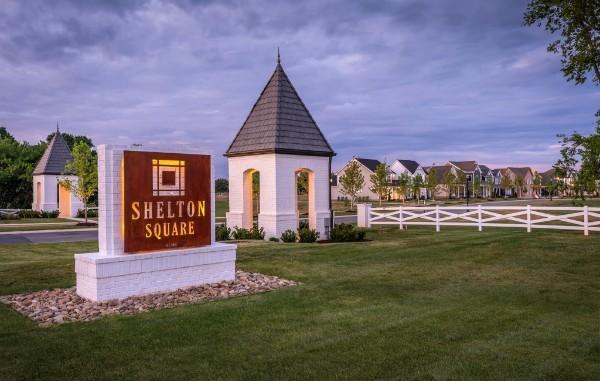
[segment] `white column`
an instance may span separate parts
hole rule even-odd
[[[118,147],[106,145],[99,145],[97,149],[98,157],[98,202],[99,206],[98,213],[99,255],[110,256],[123,255],[124,251],[122,238],[121,219],[122,208],[121,201],[121,165],[123,157],[123,147]]]

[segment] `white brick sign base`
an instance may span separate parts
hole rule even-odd
[[[174,250],[154,253],[132,254],[116,256],[107,256],[97,253],[75,254],[75,270],[77,278],[77,292],[80,296],[95,301],[104,301],[159,292],[164,292],[197,285],[235,279],[236,245],[217,243],[213,245],[199,248]]]
[[[136,254],[128,254],[123,252],[123,244],[120,232],[121,218],[121,186],[120,169],[124,149],[133,150],[146,150],[140,147],[129,148],[121,146],[99,145],[97,150],[98,154],[99,216],[98,230],[99,234],[99,253],[75,254],[75,266],[78,295],[93,301],[104,301],[161,292],[171,291],[182,288],[235,279],[236,245],[220,243],[202,247]],[[215,242],[214,231],[214,177],[211,181],[211,242]],[[156,152],[170,152],[162,149],[147,149]]]

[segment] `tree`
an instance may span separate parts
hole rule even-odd
[[[561,157],[554,166],[556,174],[559,178],[574,178],[573,189],[575,193],[575,198],[584,199],[586,193],[598,193],[600,186],[600,111],[596,113],[597,120],[596,123],[596,131],[588,136],[585,136],[575,132],[571,136],[559,135],[561,139]]]
[[[488,194],[487,192],[488,197],[495,197],[493,190],[494,190],[494,180],[493,176],[487,176],[484,183],[484,185],[488,190]]]
[[[256,206],[257,207],[253,208],[253,215],[255,212],[257,216],[258,216],[260,205],[260,175],[259,171],[255,171],[253,172],[252,173],[252,185],[253,199],[256,203]]]
[[[229,184],[227,179],[221,178],[219,178],[215,180],[215,193],[227,193],[228,191]]]
[[[431,168],[427,174],[426,179],[426,186],[429,191],[430,191],[432,200],[433,199],[435,199],[435,191],[437,187],[438,183],[437,182],[437,172],[435,168]]]
[[[342,176],[338,180],[341,186],[340,191],[343,194],[349,197],[351,205],[351,208],[353,208],[357,195],[361,191],[363,187],[365,182],[364,177],[361,172],[359,164],[354,160],[352,160],[345,170]]]
[[[397,185],[398,193],[401,195],[403,203],[405,202],[407,194],[411,184],[411,182],[410,175],[409,177],[406,173],[402,173],[399,177],[398,182],[398,187]]]
[[[5,127],[0,127],[0,208],[31,208],[33,200],[32,174],[36,164],[43,154],[47,144],[41,142],[33,145],[25,142],[20,143],[11,135]]]
[[[388,171],[388,166],[385,162],[377,165],[374,173],[370,176],[370,180],[371,184],[370,190],[375,193],[379,196],[379,205],[381,206],[383,198],[384,198],[389,194],[390,188],[388,177],[389,169]]]
[[[532,187],[535,194],[541,195],[542,183],[542,178],[540,174],[538,173],[536,173],[534,178]]]
[[[448,198],[451,199],[452,197],[452,192],[456,182],[456,176],[450,171],[449,171],[444,175],[443,182],[446,187],[448,191]]]
[[[481,176],[477,175],[474,174],[473,183],[473,194],[476,198],[479,195],[481,186]]]
[[[97,163],[96,158],[92,151],[91,147],[83,141],[79,141],[74,145],[72,153],[73,160],[66,163],[64,175],[72,174],[78,177],[76,181],[66,178],[60,179],[59,184],[73,193],[81,200],[84,205],[84,211],[85,223],[88,224],[87,212],[89,199],[97,192],[98,184]]]
[[[568,81],[575,81],[576,85],[585,83],[589,72],[593,73],[592,80],[596,85],[600,85],[600,0],[532,0],[528,5],[524,17],[524,24],[530,26],[535,24],[539,27],[543,27],[552,34],[559,32],[560,38],[550,43],[547,48],[548,51],[562,56],[561,60],[562,66],[561,70]]]
[[[465,190],[465,192],[463,192],[463,197],[464,197],[466,193],[467,185],[466,187],[467,179],[465,173],[461,171],[457,171],[456,179],[455,184],[456,188],[457,188],[457,193],[459,193],[458,190],[459,189],[461,188]]]
[[[501,186],[504,190],[504,194],[506,198],[508,191],[513,186],[511,178],[508,176],[503,176],[501,180]]]
[[[516,176],[514,180],[514,185],[517,190],[517,191],[519,198],[521,198],[524,186],[524,178],[521,176]]]
[[[419,203],[420,195],[420,191],[425,185],[423,178],[419,173],[418,175],[414,176],[412,180],[412,184],[411,184],[414,197],[417,199],[417,204]]]
[[[297,183],[297,193],[300,194],[307,194],[308,192],[308,172],[304,171],[301,171],[297,173],[296,185]]]

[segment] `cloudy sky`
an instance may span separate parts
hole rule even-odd
[[[226,162],[222,156],[275,67],[276,50],[279,45],[285,70],[337,154],[334,170],[354,155],[379,159],[415,159],[426,165],[453,160],[477,160],[490,166],[531,165],[541,169],[549,168],[558,156],[556,133],[573,131],[592,132],[595,112],[600,106],[600,89],[590,84],[575,86],[562,78],[559,58],[544,51],[552,36],[537,28],[522,26],[522,14],[528,2],[500,0],[432,1],[148,1],[0,1],[0,123],[19,139],[35,142],[46,137],[59,119],[62,131],[90,136],[96,144],[191,144],[216,154],[217,175],[226,175]]]

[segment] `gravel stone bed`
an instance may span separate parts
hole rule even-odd
[[[133,314],[166,308],[171,308],[179,305],[200,303],[238,296],[265,292],[284,287],[295,286],[300,283],[273,276],[256,273],[237,271],[235,280],[209,284],[162,293],[131,297],[121,300],[114,300],[103,302],[95,302],[82,298],[76,294],[76,287],[63,289],[46,290],[37,292],[0,296],[0,302],[8,305],[20,313],[44,326],[48,326],[73,321],[89,321],[96,320],[108,315],[121,314]]]

